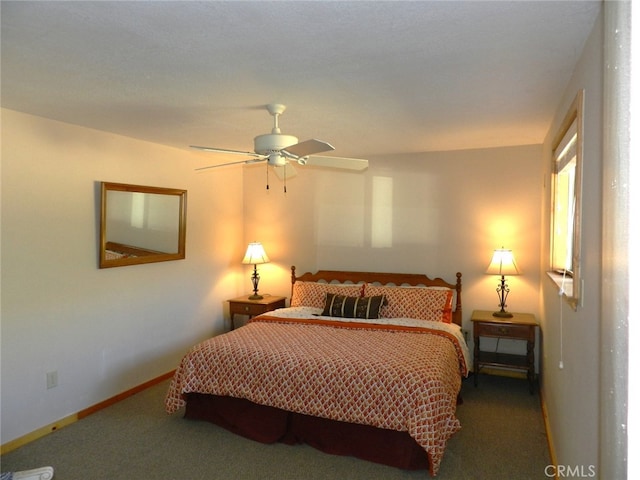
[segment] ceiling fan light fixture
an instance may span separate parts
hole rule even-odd
[[[285,166],[287,163],[287,159],[279,153],[275,152],[270,154],[268,160],[268,164],[274,166]]]

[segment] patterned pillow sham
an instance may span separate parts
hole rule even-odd
[[[366,284],[364,291],[364,296],[371,296],[384,295],[388,301],[388,305],[383,307],[380,314],[381,318],[410,318],[450,323],[452,322],[452,307],[453,291],[445,287],[414,287],[392,286],[381,286]]]
[[[341,295],[358,297],[363,295],[364,284],[333,284],[313,282],[296,281],[293,285],[292,296],[290,303],[290,307],[308,306],[323,309],[324,305],[327,292]]]
[[[322,315],[326,316],[347,318],[370,319],[375,319],[380,318],[380,313],[381,309],[386,303],[386,299],[384,296],[362,297],[356,297],[340,295],[327,292],[326,296],[324,308]]]

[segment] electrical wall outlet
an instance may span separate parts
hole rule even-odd
[[[469,341],[469,331],[465,329],[462,329],[462,333],[466,343],[470,342]]]
[[[58,372],[56,371],[46,372],[46,381],[47,389],[55,388],[58,384]]]

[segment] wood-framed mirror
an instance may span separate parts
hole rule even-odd
[[[106,268],[185,259],[186,227],[186,209],[187,191],[179,189],[135,185],[107,182],[101,182],[101,209],[99,259],[99,268]]]

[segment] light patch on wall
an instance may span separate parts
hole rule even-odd
[[[392,247],[393,243],[393,179],[389,177],[374,176],[372,180],[372,197],[371,206],[372,210],[371,231],[371,246],[374,248],[387,248]]]
[[[508,248],[512,248],[513,244],[517,242],[517,238],[523,230],[524,219],[520,218],[516,212],[512,214],[498,214],[492,209],[488,209],[483,213],[479,213],[479,218],[485,217],[481,221],[484,226],[486,240],[490,240],[492,248],[498,248],[503,247]]]
[[[443,205],[440,191],[442,190],[441,182],[437,176],[431,175],[427,172],[421,173],[417,170],[409,173],[405,172],[394,174],[395,185],[402,185],[402,188],[396,188],[393,199],[394,237],[394,245],[412,245],[422,248],[426,245],[437,245],[441,240],[441,219],[447,210]]]
[[[365,221],[365,176],[351,173],[323,172],[317,171],[313,172],[317,177],[319,195],[316,196],[316,222],[317,244],[321,246],[362,247],[364,243]]]

